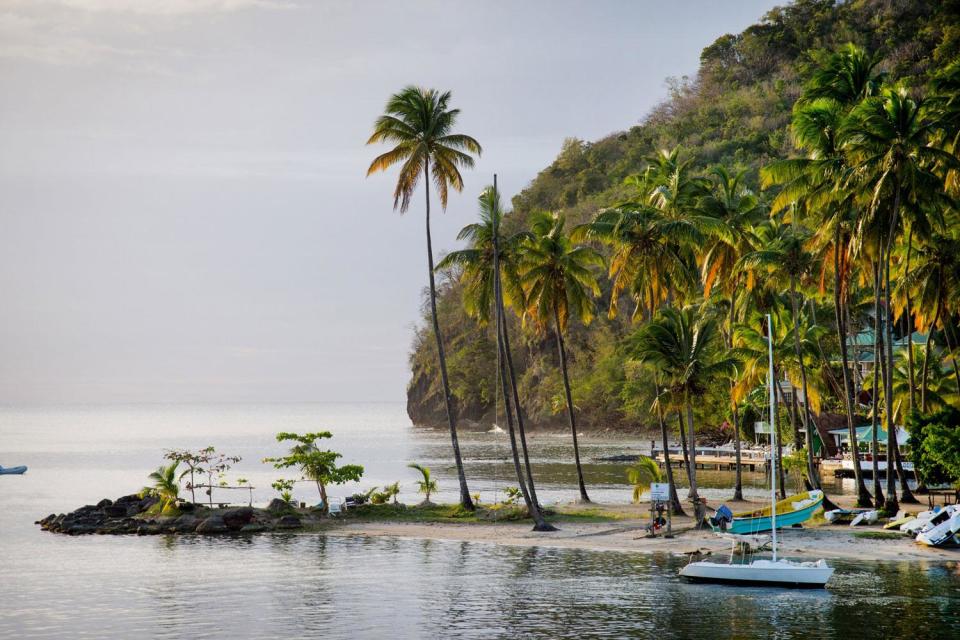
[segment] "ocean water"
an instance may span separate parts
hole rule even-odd
[[[960,624],[960,571],[957,564],[836,562],[837,572],[828,590],[818,593],[687,585],[675,578],[681,561],[669,556],[531,548],[524,549],[472,543],[275,534],[248,538],[65,536],[43,533],[32,523],[41,517],[140,489],[166,449],[209,446],[244,457],[227,478],[245,477],[256,487],[253,500],[262,504],[275,495],[268,484],[281,474],[260,461],[283,450],[273,437],[277,431],[332,430],[331,447],[367,469],[363,482],[331,492],[345,496],[357,489],[401,481],[401,500],[414,502],[412,460],[431,466],[441,485],[439,500],[455,500],[456,488],[447,432],[412,428],[400,404],[305,405],[9,407],[0,409],[0,465],[30,465],[25,476],[0,476],[0,638],[295,638],[317,636],[338,638],[511,637],[576,638],[609,637],[672,638],[841,638],[880,628],[886,637],[955,637]],[[494,432],[464,432],[461,437],[471,490],[490,502],[512,483],[506,434]],[[569,439],[561,434],[537,434],[530,440],[544,503],[575,498]],[[586,476],[594,499],[608,502],[630,500],[622,463],[589,463]],[[647,440],[585,437],[582,454],[587,461],[649,447]],[[708,494],[726,495],[729,476],[705,474]],[[316,488],[306,483],[297,487],[297,498],[315,502]],[[748,492],[763,495],[763,477],[748,477]],[[247,499],[238,491],[232,501]]]

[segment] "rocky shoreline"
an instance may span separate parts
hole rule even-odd
[[[94,505],[87,505],[67,514],[51,514],[36,522],[44,531],[69,535],[148,535],[181,534],[219,535],[228,534],[250,534],[268,531],[300,529],[307,525],[318,524],[323,516],[319,510],[299,510],[276,498],[264,509],[251,507],[215,508],[189,503],[180,504],[176,515],[152,514],[151,510],[157,503],[157,499],[132,494],[114,500],[104,499]]]

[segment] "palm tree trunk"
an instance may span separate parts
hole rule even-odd
[[[690,498],[696,504],[699,499],[696,480],[696,450],[692,403],[688,392],[685,392],[685,398],[688,444],[690,459]]]
[[[684,424],[682,411],[678,409],[676,416],[678,422],[681,447],[686,475],[688,479],[688,499],[690,495],[689,489],[691,481],[690,464],[690,460],[687,442],[686,429]]]
[[[890,515],[900,509],[895,489],[894,468],[896,446],[895,441],[896,436],[893,421],[894,403],[892,382],[894,366],[893,354],[892,313],[892,300],[890,283],[891,253],[895,236],[899,213],[900,197],[900,182],[898,177],[895,183],[895,191],[894,204],[886,247],[883,254],[885,302],[884,312],[886,348],[885,369],[885,386],[886,422],[888,438],[887,455],[887,493],[885,503],[885,509]]]
[[[922,413],[927,412],[927,388],[928,368],[931,355],[931,349],[933,334],[941,312],[941,297],[938,294],[932,323],[928,326],[927,339],[924,349],[924,359],[921,372],[920,389],[921,399],[920,404]]]
[[[854,420],[854,386],[851,379],[851,374],[847,349],[847,342],[849,331],[843,293],[840,265],[840,229],[839,224],[835,232],[834,247],[834,297],[835,313],[842,364],[845,406],[850,450],[853,458],[855,482],[857,491],[857,507],[866,507],[870,506],[870,497],[865,486],[862,470],[859,465],[856,426]],[[854,366],[859,366],[857,361]]]
[[[566,354],[563,337],[560,327],[560,320],[558,308],[554,305],[554,315],[555,329],[561,366],[568,412],[568,417],[572,435],[580,498],[581,502],[590,502],[585,486],[580,458],[572,395],[569,381]]]
[[[426,206],[426,230],[431,310],[433,328],[437,345],[439,363],[446,410],[460,489],[460,504],[467,510],[475,510],[468,488],[459,443],[455,415],[452,405],[452,397],[449,385],[444,347],[438,319],[436,299],[436,291],[430,222],[430,185],[429,164],[424,165],[425,180]]]
[[[804,420],[806,436],[807,462],[809,479],[814,488],[821,489],[818,473],[815,468],[813,454],[813,441],[812,418],[809,406],[809,400],[806,370],[801,349],[800,332],[800,323],[796,287],[796,277],[792,272],[790,276],[791,301],[794,324],[794,344],[796,356],[800,366],[804,413]]]
[[[909,408],[912,412],[916,404],[915,367],[913,349],[913,341],[912,302],[908,284],[909,272],[912,247],[913,228],[911,227],[908,237],[906,259],[904,269],[904,287],[906,306],[905,308],[907,337],[908,343]]]
[[[786,499],[785,480],[785,473],[783,461],[782,437],[780,437],[779,428],[774,425],[770,425],[771,429],[778,428],[777,439],[777,449],[775,453],[777,461],[778,482],[780,498]],[[783,399],[784,395],[782,387],[777,377],[777,373],[775,369],[774,375],[776,382],[774,394],[775,407],[773,411],[777,412],[777,394],[779,391],[779,397]],[[771,452],[772,456],[775,452]]]
[[[664,454],[664,462],[667,479],[670,489],[671,508],[674,515],[684,515],[683,509],[676,490],[670,458],[667,428],[662,409],[658,398],[657,410],[658,423],[660,428]],[[660,389],[658,385],[657,390],[658,397],[660,394]]]
[[[881,335],[880,304],[880,261],[879,256],[874,266],[874,275],[875,313],[873,385],[871,390],[872,416],[871,420],[872,434],[871,448],[874,502],[874,508],[883,509],[884,500],[879,477],[878,454],[878,435],[879,423],[878,406],[881,378],[881,347],[883,343]]]
[[[534,521],[534,531],[556,531],[555,527],[545,521],[536,496],[524,440],[524,454],[529,487],[525,480],[519,457],[510,400],[511,393],[508,388],[508,377],[512,386],[518,420],[521,412],[512,367],[512,359],[509,355],[500,277],[498,235],[499,231],[494,221],[493,246],[494,250],[493,265],[494,302],[495,307],[498,354],[498,368],[501,382],[511,447],[511,451],[519,487],[524,499],[528,512]]]
[[[950,357],[954,371],[958,394],[960,394],[960,370],[954,354],[954,343],[951,337],[953,335],[952,322],[952,317],[948,317],[948,321],[944,322],[944,335],[947,345],[948,352],[951,354]]]
[[[735,449],[735,484],[733,501],[743,501],[742,486],[742,468],[741,445],[739,426],[739,419],[737,403],[733,398],[733,393],[736,382],[732,379],[730,385],[731,395],[732,413]],[[735,315],[735,295],[730,295],[730,315],[729,320],[728,347],[732,352],[733,346],[733,330]],[[739,278],[736,278],[735,287],[739,282]]]

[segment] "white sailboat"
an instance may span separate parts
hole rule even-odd
[[[822,559],[815,562],[797,562],[777,558],[776,491],[776,456],[771,454],[771,479],[772,559],[760,559],[741,564],[732,563],[726,564],[704,561],[690,562],[678,573],[682,578],[694,582],[722,583],[745,586],[760,585],[786,587],[823,588],[832,575],[834,570]],[[767,315],[768,338],[770,415],[771,433],[771,452],[776,451],[774,376],[772,344],[772,319]]]

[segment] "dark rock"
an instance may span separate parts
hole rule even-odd
[[[135,504],[131,504],[127,505],[125,516],[129,517],[137,515],[141,512],[139,502]]]
[[[195,511],[197,506],[192,502],[182,502],[178,504],[178,509],[182,512],[187,513]]]
[[[216,534],[229,532],[229,530],[221,516],[215,515],[203,520],[195,529],[196,533],[203,534]]]
[[[240,530],[240,533],[259,533],[268,529],[263,525],[254,523],[244,525]]]
[[[273,513],[284,513],[289,511],[293,508],[291,504],[285,501],[278,498],[273,498],[267,506],[267,510]]]
[[[232,530],[239,530],[244,526],[250,523],[254,516],[253,508],[249,507],[244,507],[225,511],[221,516],[225,525]]]
[[[106,499],[104,499],[97,503],[96,507],[100,509],[110,506],[114,503],[110,500],[105,498]]]
[[[159,502],[158,498],[154,496],[148,496],[139,501],[139,513],[145,512],[151,507]]]
[[[200,521],[199,519],[192,515],[182,515],[174,521],[172,529],[177,533],[188,533],[196,531],[198,525]]]
[[[127,516],[128,514],[129,505],[111,503],[113,504],[108,505],[103,508],[103,512],[109,517],[120,518]]]
[[[302,523],[299,517],[292,515],[284,515],[279,520],[277,524],[277,528],[284,529],[293,529],[302,527]]]

